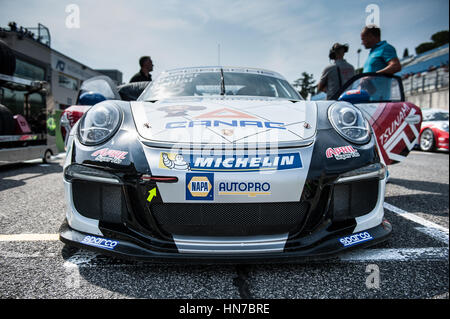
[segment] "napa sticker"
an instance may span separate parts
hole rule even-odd
[[[360,232],[362,233],[353,234],[353,235],[341,238],[339,240],[344,247],[352,246],[363,242],[372,240],[374,238],[367,232]]]
[[[83,244],[87,244],[88,245],[106,249],[111,250],[112,250],[117,246],[118,242],[116,241],[94,236],[85,236],[83,240],[82,241]]]
[[[303,168],[302,160],[299,153],[269,154],[265,155],[248,155],[240,156],[236,155],[228,156],[189,155],[183,155],[175,153],[170,153],[162,152],[160,155],[159,168],[175,170],[194,171],[232,172],[272,171],[274,170],[297,169]]]
[[[210,173],[201,174],[199,173],[186,173],[186,200],[214,200],[214,174]]]

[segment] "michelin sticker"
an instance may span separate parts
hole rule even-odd
[[[83,244],[87,244],[88,245],[106,249],[111,250],[112,250],[117,246],[118,242],[113,240],[110,240],[103,238],[92,236],[85,236],[83,240],[82,241]]]
[[[193,171],[231,172],[271,171],[275,170],[298,169],[303,168],[302,160],[299,153],[292,153],[251,156],[253,155],[242,156],[235,155],[229,156],[220,156],[182,155],[174,153],[166,153],[162,152],[160,155],[159,168],[178,170]]]
[[[352,246],[366,241],[372,240],[374,238],[367,232],[360,232],[362,233],[353,234],[353,235],[341,238],[339,240],[344,247]]]
[[[214,200],[214,174],[210,173],[198,174],[200,173],[186,173],[186,200]]]

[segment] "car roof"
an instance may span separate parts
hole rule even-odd
[[[422,112],[425,113],[449,113],[449,111],[440,109],[432,109],[428,108],[426,109],[422,109]]]
[[[220,72],[221,68],[225,72],[245,73],[258,74],[275,77],[284,80],[286,80],[282,75],[276,72],[270,70],[259,68],[249,67],[227,66],[198,66],[196,67],[189,67],[170,69],[163,72],[161,74],[167,73],[168,74],[174,74],[188,72],[186,73],[195,72]]]

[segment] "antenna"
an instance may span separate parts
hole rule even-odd
[[[218,44],[218,66],[220,66],[220,44]]]

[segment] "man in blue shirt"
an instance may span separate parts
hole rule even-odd
[[[385,74],[393,74],[401,70],[401,65],[396,53],[396,49],[385,41],[381,41],[381,30],[375,25],[368,25],[362,30],[361,37],[362,43],[366,49],[370,49],[370,52],[364,66],[363,73],[374,72]]]

